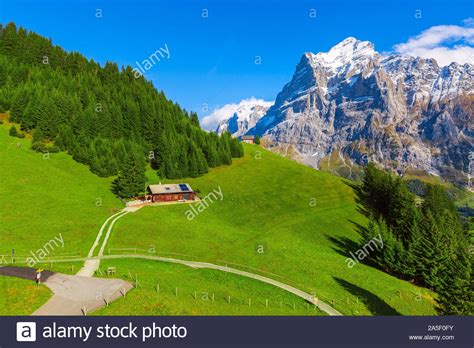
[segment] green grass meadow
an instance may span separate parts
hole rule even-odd
[[[368,265],[359,263],[351,269],[347,267],[346,260],[359,237],[355,231],[355,224],[365,224],[365,218],[358,213],[351,187],[341,178],[309,168],[252,145],[245,145],[246,155],[229,166],[222,166],[199,178],[175,180],[171,182],[188,182],[203,198],[213,190],[222,192],[224,199],[214,201],[192,219],[188,219],[191,206],[183,204],[147,207],[125,216],[117,221],[106,249],[116,253],[124,253],[123,248],[155,249],[157,255],[222,264],[267,276],[314,294],[346,315],[435,315],[433,293],[393,277]],[[54,255],[87,254],[103,221],[124,206],[110,191],[111,178],[99,178],[65,153],[52,154],[48,157],[30,150],[30,140],[9,137],[5,124],[0,129],[0,170],[2,174],[0,189],[0,255],[10,255],[13,248],[18,258],[40,248],[61,233],[65,247],[54,251]],[[128,277],[128,271],[139,277],[142,287],[132,290],[126,299],[121,299],[96,314],[125,315],[322,315],[312,309],[307,309],[303,301],[275,287],[238,276],[210,270],[196,270],[177,265],[151,261],[125,259],[103,261],[101,267],[114,264],[119,271],[117,277]],[[50,296],[49,291],[41,290],[31,297],[31,283],[10,278],[8,297],[18,302],[18,307],[0,301],[0,313],[29,314]],[[76,273],[82,264],[57,263],[53,265],[43,262],[40,267],[63,273]],[[195,290],[198,295],[207,292],[216,294],[214,302],[193,298]],[[147,173],[150,184],[160,180],[152,170]],[[157,281],[162,281],[162,290],[158,293],[153,288]],[[232,296],[230,305],[225,301],[227,296]],[[172,292],[177,286],[179,292],[178,297]],[[262,305],[268,297],[270,306]],[[0,282],[5,283],[5,277],[0,277]]]
[[[28,315],[32,313],[48,300],[52,294],[50,290],[44,285],[37,286],[33,280],[28,280],[12,277],[4,276],[0,276],[0,315],[4,316],[13,315]]]
[[[312,316],[325,314],[302,299],[290,293],[267,284],[263,284],[255,280],[215,270],[195,269],[180,265],[147,260],[122,259],[120,260],[106,260],[101,263],[101,267],[116,267],[117,273],[114,277],[119,277],[137,285],[135,288],[127,293],[125,298],[120,299],[97,311],[92,315],[297,315]]]
[[[90,172],[86,166],[76,162],[67,153],[56,153],[45,156],[30,149],[30,140],[10,137],[6,126],[0,126],[0,172],[2,176],[0,188],[0,255],[10,255],[14,248],[16,256],[24,256],[41,248],[49,241],[61,234],[64,242],[64,247],[53,251],[53,255],[80,253],[85,256],[89,250],[102,223],[115,211],[124,205],[110,192],[110,178],[106,179],[100,178]]]
[[[109,241],[108,247],[115,253],[124,248],[136,248],[147,250],[153,245],[159,255],[224,264],[246,270],[252,270],[289,284],[316,295],[346,315],[427,315],[434,314],[434,294],[427,290],[398,279],[367,265],[360,263],[350,269],[345,259],[358,247],[354,244],[359,238],[355,230],[355,224],[365,224],[365,218],[358,213],[352,189],[341,178],[309,168],[252,145],[245,145],[246,155],[229,166],[212,169],[209,174],[199,178],[178,180],[189,183],[203,198],[212,190],[223,191],[223,200],[217,199],[191,221],[187,218],[190,205],[174,205],[146,207],[119,220]]]

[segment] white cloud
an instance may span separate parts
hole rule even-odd
[[[215,130],[220,122],[229,118],[236,112],[239,108],[247,106],[259,105],[269,107],[274,103],[271,101],[266,101],[262,99],[258,99],[254,97],[242,100],[238,103],[233,103],[227,104],[221,107],[214,109],[212,113],[203,117],[201,121],[201,124],[204,129],[211,130]]]
[[[467,18],[462,21],[465,26],[470,27],[474,27],[474,18],[470,17],[468,18]]]
[[[442,25],[434,26],[409,39],[406,43],[402,43],[398,44],[393,47],[395,51],[400,54],[405,54],[413,56],[419,56],[425,58],[434,58],[442,66],[448,65],[452,62],[457,62],[462,64],[467,63],[474,64],[474,28],[471,27],[474,21],[472,18],[468,18],[463,21],[464,26],[450,25]]]

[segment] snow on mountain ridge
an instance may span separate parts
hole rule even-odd
[[[201,119],[201,123],[204,129],[211,131],[215,131],[219,124],[223,123],[230,118],[234,116],[234,113],[240,110],[246,110],[253,107],[257,105],[263,106],[267,108],[273,104],[273,102],[266,101],[262,99],[259,99],[254,97],[250,97],[242,100],[237,103],[229,103],[222,106],[217,107],[209,114],[205,116]],[[248,111],[250,114],[251,110]]]
[[[415,169],[438,173],[448,173],[450,167],[456,169],[461,177],[465,174],[468,163],[467,153],[473,138],[474,65],[453,63],[447,66],[440,67],[435,59],[415,57],[404,55],[382,55],[376,51],[372,43],[350,37],[337,44],[327,52],[305,53],[298,64],[292,78],[277,95],[275,103],[248,133],[266,136],[269,144],[278,151],[282,149],[304,163],[318,167],[321,160],[335,151],[357,163],[362,163],[368,159],[387,165],[397,164],[398,168],[410,166]]]
[[[315,54],[310,52],[305,53],[303,57],[307,59],[309,64],[313,70],[323,69],[327,74],[327,78],[340,77],[349,77],[362,71],[368,66],[370,66],[370,62],[380,57],[380,54],[374,50],[374,45],[368,41],[363,41],[350,37],[332,47],[328,52],[320,52]]]
[[[334,46],[327,52],[320,52],[316,54],[312,53],[307,53],[314,65],[315,64],[323,64],[327,66],[337,73],[348,64],[359,61],[362,62],[372,58],[379,53],[374,50],[374,45],[368,41],[361,41],[353,37],[349,37]]]
[[[238,137],[244,134],[258,122],[266,113],[266,112],[273,102],[269,102],[259,99],[250,99],[245,102],[241,102],[231,115],[229,115],[230,117],[223,120],[219,123],[216,129],[216,133],[220,134],[226,131],[230,132],[232,136]]]

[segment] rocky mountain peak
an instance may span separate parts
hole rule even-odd
[[[251,100],[241,105],[230,115],[228,119],[225,119],[218,124],[216,131],[216,133],[221,134],[226,131],[230,132],[232,136],[237,137],[243,135],[257,123],[266,113],[272,103],[256,99],[255,100]]]
[[[264,136],[276,151],[288,154],[304,163],[316,167],[336,153],[342,162],[363,164],[370,160],[400,171],[410,168],[436,174],[454,176],[456,181],[466,177],[469,167],[468,152],[472,151],[473,137],[474,65],[453,63],[441,68],[435,60],[402,55],[383,56],[377,52],[371,42],[349,37],[339,43],[326,52],[305,53],[297,66],[292,78],[277,95],[275,103],[248,133]]]
[[[366,41],[362,41],[352,37],[347,38],[331,48],[328,52],[320,52],[316,54],[310,53],[306,53],[305,55],[310,61],[312,66],[316,69],[324,66],[330,72],[336,75],[349,72],[360,72],[360,70],[372,60],[376,59],[380,56],[374,49],[373,43]]]

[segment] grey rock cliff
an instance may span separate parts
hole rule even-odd
[[[351,38],[347,38],[327,52],[315,54],[305,53],[298,64],[292,79],[283,88],[276,98],[275,103],[247,133],[264,136],[267,146],[279,152],[285,152],[301,162],[318,168],[322,160],[335,153],[344,161],[359,164],[375,161],[386,167],[403,172],[410,169],[421,170],[463,181],[469,171],[469,152],[473,151],[474,121],[474,68],[472,64],[461,65],[456,63],[441,68],[434,59],[395,55],[384,56],[375,51],[372,43]]]

